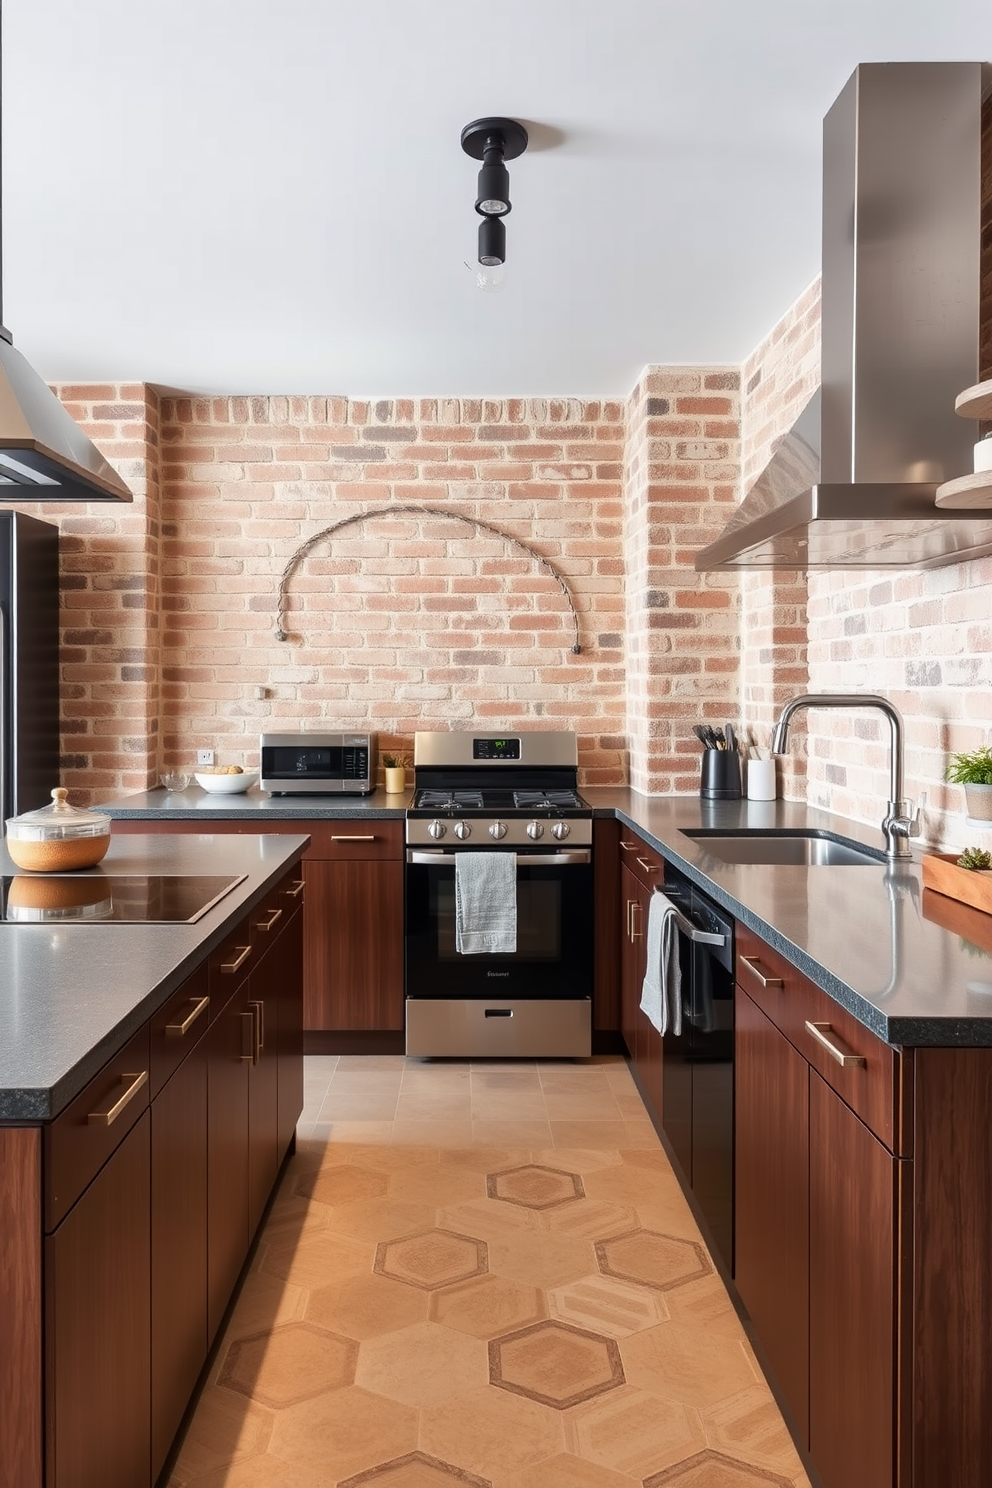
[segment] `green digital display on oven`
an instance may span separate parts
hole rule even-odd
[[[520,760],[520,738],[474,738],[473,743],[473,759],[483,761],[506,760]]]

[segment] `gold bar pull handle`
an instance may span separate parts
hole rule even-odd
[[[372,842],[376,840],[375,834],[349,835],[342,835],[332,834],[331,840],[337,842]]]
[[[784,982],[781,977],[766,975],[760,968],[760,964],[757,958],[749,957],[741,955],[741,960],[752,972],[763,988],[774,987],[784,987]]]
[[[249,1004],[249,1011],[240,1014],[242,1025],[242,1051],[239,1057],[242,1062],[249,1062],[253,1064],[257,1062],[256,1033],[256,1020],[253,1004]]]
[[[631,851],[636,851],[639,844],[635,842],[624,841],[622,838],[619,844],[622,850],[630,852]]]
[[[633,906],[636,901],[627,899],[627,921],[626,928],[628,940],[633,940],[632,915]]]
[[[148,1070],[135,1074],[121,1074],[120,1080],[130,1082],[114,1104],[107,1110],[90,1112],[87,1119],[89,1124],[110,1126],[134,1097],[148,1081]]]
[[[305,880],[301,879],[285,890],[287,896],[296,899],[302,894],[305,884]]]
[[[636,857],[636,861],[646,873],[658,872],[658,866],[640,857]]]
[[[251,1000],[248,1005],[252,1012],[253,1024],[253,1051],[252,1060],[253,1064],[257,1064],[264,1045],[264,1005],[261,1001]]]
[[[283,912],[281,908],[269,911],[269,919],[256,922],[256,928],[261,931],[266,932],[270,931],[276,923],[282,916]]]
[[[202,997],[195,1002],[192,1009],[183,1021],[166,1025],[165,1032],[167,1036],[176,1037],[183,1037],[192,1025],[209,1005],[210,999],[208,995]]]
[[[838,1064],[845,1068],[854,1067],[866,1067],[866,1057],[848,1052],[833,1042],[827,1035],[833,1032],[830,1022],[814,1022],[807,1020],[805,1026],[807,1030]]]
[[[631,941],[642,938],[642,930],[633,930],[633,911],[637,910],[638,914],[643,914],[643,908],[640,902],[636,900],[632,902],[632,920]]]
[[[251,954],[251,944],[242,948],[239,948],[240,952],[233,961],[221,963],[220,972],[227,974],[233,974],[237,972]]]

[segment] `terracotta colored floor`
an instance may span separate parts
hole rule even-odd
[[[274,1204],[254,1262],[178,1459],[169,1488],[581,1488],[752,1488],[809,1484],[784,1425],[622,1060],[609,1058],[584,1064],[427,1064],[395,1058],[308,1058],[306,1100],[298,1149]]]

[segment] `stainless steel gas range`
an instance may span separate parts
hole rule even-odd
[[[577,792],[577,740],[571,732],[465,733],[416,733],[414,751],[415,795],[406,826],[406,1048],[410,1055],[472,1057],[573,1057],[591,1054],[591,1005],[593,966],[592,810]],[[484,864],[466,862],[477,854],[513,855],[515,872],[508,872],[504,863],[493,864],[515,916],[515,948],[466,952],[458,931],[471,898],[464,886]]]

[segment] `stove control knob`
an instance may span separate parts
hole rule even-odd
[[[543,836],[544,830],[543,824],[540,821],[534,820],[527,824],[526,830],[527,836],[533,840],[537,840]]]
[[[489,835],[494,839],[499,840],[503,838],[507,835],[507,828],[504,822],[500,821],[494,821],[489,828]]]
[[[563,840],[568,837],[570,830],[568,823],[564,821],[557,821],[552,828],[552,834],[555,839],[559,841]]]
[[[428,835],[434,840],[439,840],[446,834],[446,825],[441,821],[436,819],[431,821],[428,827]]]
[[[471,836],[471,827],[466,821],[460,821],[455,824],[453,831],[456,837],[462,842]]]

